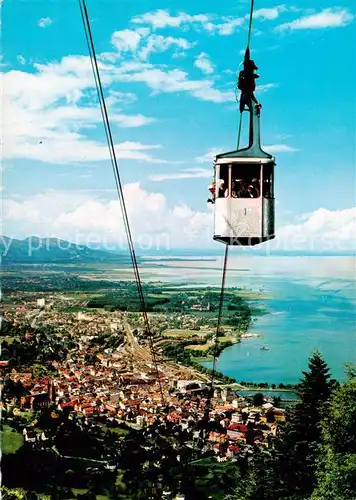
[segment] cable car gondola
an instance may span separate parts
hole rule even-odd
[[[214,234],[213,239],[229,245],[253,246],[275,238],[274,175],[275,158],[271,155],[262,150],[260,142],[260,116],[261,106],[257,101],[253,93],[255,89],[255,79],[259,77],[253,71],[258,68],[250,58],[249,48],[247,48],[244,61],[244,67],[239,76],[239,89],[241,90],[240,105],[241,118],[246,105],[250,115],[249,136],[249,146],[245,148],[216,155],[214,165]]]

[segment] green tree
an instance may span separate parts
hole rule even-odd
[[[4,486],[3,485],[0,489],[1,497],[4,500],[21,500],[25,498],[24,493],[16,489],[11,489]]]
[[[262,406],[262,405],[264,401],[264,397],[262,393],[257,393],[253,395],[253,405],[258,407]]]
[[[249,468],[247,475],[238,490],[236,499],[255,500],[294,499],[303,500],[310,497],[316,483],[316,463],[318,456],[318,447],[321,441],[321,421],[325,414],[326,403],[330,397],[334,384],[330,379],[329,369],[319,353],[315,353],[309,360],[309,370],[303,373],[303,377],[298,387],[301,402],[287,412],[285,422],[279,425],[279,431],[276,437],[272,439],[268,449],[255,456]]]
[[[317,486],[312,496],[312,500],[350,500],[356,498],[356,376],[355,369],[349,371],[349,380],[337,388],[331,399],[330,405],[328,413],[323,422],[323,429],[322,431],[323,443],[320,449],[320,460],[317,474],[318,480]]]
[[[280,483],[280,498],[304,498],[312,493],[316,482],[315,472],[318,455],[318,446],[321,441],[321,421],[325,414],[326,404],[330,397],[334,384],[330,379],[330,369],[317,351],[309,360],[309,370],[303,373],[303,377],[299,385],[298,390],[301,400],[289,414],[287,419],[276,442],[275,448],[277,460],[278,479]]]

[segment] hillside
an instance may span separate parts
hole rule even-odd
[[[114,262],[127,263],[131,262],[128,252],[119,252],[115,253],[102,250],[92,249],[87,246],[79,245],[63,240],[55,238],[43,238],[31,237],[21,240],[1,236],[0,242],[1,260],[2,265],[8,265],[26,263],[78,263],[101,262]]]

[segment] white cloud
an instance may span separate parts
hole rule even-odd
[[[112,36],[111,41],[113,45],[116,49],[120,55],[126,52],[135,52],[137,49],[141,40],[142,35],[136,30],[124,29],[126,30],[118,31],[114,32]]]
[[[62,134],[42,141],[33,140],[33,142],[19,143],[16,148],[13,144],[11,148],[4,146],[4,157],[16,159],[24,158],[34,160],[55,164],[82,163],[105,161],[110,159],[108,147],[106,143],[100,143],[88,140],[77,134]],[[124,142],[115,144],[116,155],[118,159],[137,160],[146,162],[161,163],[165,161],[158,159],[149,154],[149,150],[155,148],[155,146],[142,144],[138,142]]]
[[[147,117],[141,114],[133,115],[127,115],[118,113],[114,113],[110,115],[110,122],[118,125],[122,127],[130,128],[134,127],[140,127],[158,121],[154,118]]]
[[[144,83],[155,92],[163,92],[167,93],[178,92],[187,92],[199,99],[218,103],[227,102],[234,100],[235,96],[234,92],[222,91],[214,88],[214,81],[206,79],[204,80],[190,80],[186,72],[179,69],[166,70],[149,64],[129,63],[121,65],[115,77],[117,80],[125,82],[139,82]]]
[[[212,34],[217,33],[223,36],[230,35],[234,33],[236,29],[246,23],[249,18],[249,14],[240,17],[224,16],[220,17],[208,13],[192,15],[182,12],[172,16],[167,10],[158,10],[156,11],[143,14],[132,19],[133,24],[148,25],[154,30],[166,28],[177,28],[184,29],[193,28],[197,30],[203,29],[207,32]],[[270,20],[274,20],[279,17],[279,14],[287,10],[293,10],[282,5],[271,8],[265,8],[257,9],[254,13],[254,19]]]
[[[279,31],[288,29],[292,30],[305,29],[319,29],[333,27],[343,27],[351,23],[355,17],[348,9],[342,8],[328,8],[318,13],[305,16],[290,22],[282,24],[276,28]]]
[[[164,174],[153,174],[148,177],[154,181],[177,180],[196,178],[208,178],[212,177],[212,170],[199,168],[192,168],[190,169],[186,169],[181,172],[172,173]]]
[[[114,91],[110,91],[110,95],[118,100],[116,101],[119,102],[127,102],[131,103],[136,101],[137,100],[137,96],[134,94],[130,92],[124,92]]]
[[[320,251],[341,253],[349,251],[356,251],[356,207],[334,211],[320,208],[309,214],[303,215],[301,223],[287,225],[277,230],[277,236],[275,241],[268,243],[271,249],[299,251],[299,250],[312,252],[316,251]]]
[[[143,59],[146,60],[151,53],[160,52],[164,52],[173,46],[176,50],[176,53],[181,53],[191,48],[195,45],[195,42],[190,42],[183,38],[177,38],[170,36],[166,37],[159,35],[153,34],[148,37],[145,43],[145,46],[139,51],[138,56]]]
[[[3,131],[3,158],[26,158],[60,164],[75,161],[100,161],[108,158],[108,149],[105,143],[97,143],[87,138],[83,131],[101,124],[101,117],[95,96],[94,108],[91,104],[88,92],[94,90],[94,82],[88,57],[82,56],[68,56],[59,63],[51,63],[47,65],[35,65],[36,73],[30,73],[19,71],[8,71],[3,74],[3,120],[6,125]],[[111,123],[121,127],[138,127],[151,123],[154,119],[141,114],[131,115],[124,114],[116,105],[117,101],[109,101]],[[154,159],[147,153],[152,146],[133,142],[116,145],[118,156],[122,158],[149,161]],[[107,86],[113,79],[113,66],[100,63],[103,84]],[[123,96],[119,93],[110,95],[118,100]]]
[[[212,31],[217,31],[218,33],[219,34],[224,36],[233,34],[235,32],[236,28],[242,25],[245,21],[246,17],[241,17],[239,18],[226,18],[225,17],[226,21],[220,24],[215,25]]]
[[[263,149],[267,152],[273,154],[278,153],[283,153],[300,151],[297,149],[284,144],[274,144],[276,145],[271,145],[263,146]]]
[[[132,22],[136,24],[148,24],[154,29],[167,28],[165,27],[177,28],[182,26],[180,25],[187,25],[196,23],[204,26],[209,25],[212,17],[210,14],[204,14],[190,15],[182,12],[175,16],[170,15],[167,10],[156,10],[158,11],[143,14],[132,19]]]
[[[175,50],[175,54],[181,54],[195,45],[195,42],[190,42],[183,38],[177,38],[170,36],[165,36],[154,34],[150,34],[150,30],[147,28],[139,28],[135,30],[127,29],[115,32],[112,37],[112,43],[116,50],[119,57],[124,57],[127,53],[131,53],[133,57],[137,57],[146,61],[152,53],[164,52],[172,48]],[[111,53],[105,53],[103,57],[114,62],[115,59],[115,54]]]
[[[48,17],[43,17],[45,18],[41,18],[38,22],[38,26],[42,28],[45,28],[52,24],[52,19]]]
[[[5,125],[3,135],[3,159],[22,158],[57,163],[89,161],[99,161],[107,158],[106,145],[87,138],[86,130],[98,126],[102,127],[92,70],[89,57],[72,55],[50,63],[42,64],[34,63],[31,72],[12,70],[3,72],[3,118]],[[186,71],[162,65],[153,65],[138,58],[146,58],[153,52],[165,51],[172,47],[177,52],[191,48],[194,44],[183,38],[167,37],[151,33],[147,27],[140,27],[135,30],[124,30],[115,32],[111,40],[116,49],[115,57],[105,54],[99,54],[98,61],[101,81],[105,92],[108,96],[106,101],[110,112],[110,120],[114,125],[127,128],[144,126],[155,121],[154,117],[147,117],[140,113],[131,115],[123,112],[123,104],[135,102],[136,96],[117,89],[117,83],[143,83],[152,91],[151,95],[159,93],[189,93],[193,98],[216,103],[235,102],[235,95],[233,91],[224,91],[215,87],[215,80],[211,78],[192,80]],[[150,145],[137,143],[141,149],[119,150],[121,157],[151,161],[163,162],[152,157],[148,152]],[[212,63],[203,52],[195,63],[206,73],[212,73]],[[181,14],[181,22],[204,23],[210,17],[201,15],[191,16]],[[130,56],[118,62],[118,54],[129,52]]]
[[[253,14],[253,18],[256,19],[260,18],[264,20],[273,20],[278,18],[280,13],[284,12],[288,10],[286,6],[282,5],[271,8],[262,8],[255,10]]]
[[[114,107],[119,104],[122,105],[128,105],[133,103],[137,101],[137,97],[134,93],[128,92],[122,92],[111,90],[109,90],[109,95],[105,100],[107,105],[109,109]]]
[[[203,155],[195,158],[195,160],[199,163],[209,163],[213,164],[215,156],[223,152],[221,148],[220,149],[216,148],[211,148]]]
[[[19,64],[24,65],[26,64],[26,59],[21,55],[17,55],[17,62],[18,60]]]
[[[87,193],[81,192],[47,191],[31,197],[24,201],[4,200],[4,234],[10,237],[21,238],[32,235],[43,237],[53,236],[80,243],[100,242],[114,243],[125,243],[125,236],[121,210],[117,200],[102,200]],[[151,248],[158,245],[164,248],[179,247],[200,246],[205,238],[211,240],[212,220],[212,214],[211,210],[207,212],[194,211],[186,205],[168,206],[166,197],[160,193],[150,193],[141,188],[140,183],[133,183],[124,185],[124,196],[133,237],[136,244],[146,245]]]
[[[84,191],[62,191],[51,190],[31,196],[25,200],[3,199],[3,226],[4,234],[10,237],[23,238],[34,234],[41,237],[52,236],[79,243],[101,242],[112,243],[125,242],[121,211],[117,200],[104,199]],[[124,185],[124,195],[133,236],[135,243],[145,245],[148,250],[158,245],[162,248],[188,247],[205,248],[212,244],[213,224],[213,207],[209,206],[205,212],[195,211],[185,204],[170,206],[167,199],[162,193],[145,191],[138,182]],[[302,215],[300,222],[277,228],[276,239],[256,248],[263,251],[326,252],[343,253],[356,251],[356,207],[334,211],[320,208],[311,213]]]
[[[194,63],[194,65],[198,68],[205,74],[210,74],[214,72],[214,66],[208,55],[205,53],[201,53],[196,59]]]
[[[266,84],[258,85],[256,87],[256,93],[263,93],[273,88],[275,88],[279,86],[278,84],[274,83],[270,83]]]

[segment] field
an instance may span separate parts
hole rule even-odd
[[[108,427],[105,425],[101,425],[101,429],[106,433],[107,432],[112,432],[116,434],[118,436],[125,436],[129,431],[128,429],[124,429],[119,427]]]
[[[213,345],[211,344],[204,344],[202,345],[189,345],[184,348],[188,350],[189,350],[205,352],[206,351]]]
[[[7,425],[3,425],[1,433],[1,449],[4,454],[10,454],[15,453],[22,446],[24,442],[24,438],[21,434],[17,432],[13,432],[13,429]]]
[[[20,337],[16,336],[12,337],[8,336],[5,336],[1,337],[1,342],[7,342],[9,344],[13,343],[16,340],[20,340]]]
[[[56,306],[61,313],[73,313],[84,310],[93,315],[118,311],[138,314],[131,318],[137,323],[142,307],[130,264],[101,263],[82,265],[27,265],[5,270],[6,295],[8,300],[20,304],[24,301],[32,300],[49,293],[48,301],[56,301]],[[189,362],[189,358],[205,357],[213,345],[211,341],[216,331],[221,291],[218,286],[204,286],[198,283],[174,283],[166,281],[158,268],[166,266],[149,263],[149,267],[143,266],[142,275],[142,284],[146,310],[155,331],[157,345],[163,355],[180,362]],[[242,334],[248,331],[254,317],[266,313],[262,296],[239,287],[225,289],[224,303],[219,341],[218,353],[232,344],[239,342]],[[190,266],[188,262],[185,267],[181,265],[182,279]]]
[[[179,339],[180,338],[189,338],[194,336],[198,336],[201,337],[207,334],[209,332],[205,331],[190,330],[178,329],[168,329],[164,331],[163,335],[164,337],[175,338]]]

